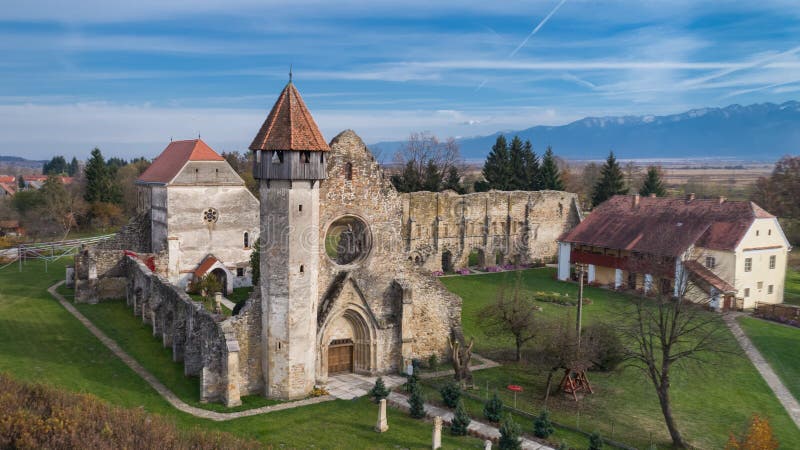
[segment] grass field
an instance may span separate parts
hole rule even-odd
[[[785,288],[784,301],[791,304],[800,305],[800,253],[796,250],[790,254],[785,283]]]
[[[409,418],[406,414],[390,408],[388,412],[389,431],[381,435],[374,432],[377,408],[366,399],[347,401],[342,400],[224,422],[215,422],[198,418],[176,411],[148,385],[108,350],[46,292],[46,288],[63,278],[65,262],[50,264],[49,272],[45,274],[41,263],[27,262],[22,274],[13,266],[0,271],[0,343],[0,370],[20,380],[40,382],[73,391],[89,393],[117,405],[144,410],[171,418],[183,427],[199,427],[229,432],[244,437],[258,440],[267,445],[292,448],[430,448],[431,424]],[[454,438],[444,432],[443,443],[448,448],[482,448],[482,442],[471,438]]]
[[[796,399],[800,399],[800,357],[797,352],[800,347],[800,329],[749,317],[741,317],[739,322],[749,338],[767,361]]]
[[[674,370],[672,384],[673,407],[679,426],[689,442],[700,448],[723,448],[730,432],[740,433],[753,413],[768,417],[783,448],[800,448],[800,433],[751,363],[744,356],[711,356],[710,363],[703,366],[685,366]],[[648,448],[651,438],[661,448],[669,448],[669,439],[652,385],[637,369],[624,368],[612,373],[589,372],[589,378],[596,393],[577,402],[557,394],[549,407],[554,420],[591,432],[596,431],[609,438],[613,432],[614,439],[634,446]],[[464,298],[462,320],[465,335],[476,337],[475,351],[490,356],[509,357],[511,341],[486,336],[480,326],[480,310],[494,300],[493,288],[506,280],[513,283],[514,273],[492,274],[441,278],[444,285]],[[509,405],[514,397],[505,387],[510,384],[521,385],[526,391],[516,399],[521,409],[538,414],[542,406],[541,401],[547,374],[536,366],[508,364],[503,366],[474,373],[476,383],[484,395],[487,385],[490,392],[497,391]],[[586,295],[593,302],[584,309],[584,322],[621,320],[626,300],[625,295],[587,286]],[[577,285],[555,281],[553,269],[524,270],[521,282],[523,289],[532,292],[556,292],[574,297],[577,293]],[[574,316],[575,308],[541,302],[542,316],[557,318],[567,315]],[[727,333],[724,338],[734,340],[733,336]],[[558,431],[553,438],[560,440]],[[565,435],[564,440],[573,441]]]

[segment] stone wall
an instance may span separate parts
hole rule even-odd
[[[507,264],[526,264],[554,261],[557,251],[556,240],[561,234],[575,226],[580,220],[580,216],[576,194],[558,191],[496,191],[459,195],[451,191],[439,192],[417,192],[402,195],[402,237],[408,260],[431,271],[453,271],[467,266],[470,254],[474,252],[478,265],[483,267]]]

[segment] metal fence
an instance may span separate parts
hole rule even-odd
[[[58,259],[75,254],[81,246],[96,244],[112,238],[116,235],[114,233],[105,235],[76,239],[48,242],[19,244],[17,246],[4,249],[0,249],[0,269],[6,269],[17,262],[20,272],[26,260],[43,260],[45,263],[45,271],[47,271],[47,264]]]

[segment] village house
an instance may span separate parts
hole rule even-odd
[[[209,273],[215,274],[229,294],[236,287],[251,285],[249,258],[259,230],[259,202],[246,187],[244,182],[224,158],[199,139],[171,142],[136,181],[138,188],[138,207],[140,213],[150,215],[150,252],[166,257],[166,277],[176,285],[185,289],[190,282]]]
[[[571,263],[585,264],[588,282],[618,289],[640,290],[646,293],[669,292],[676,297],[683,294],[696,301],[708,302],[713,309],[754,308],[757,302],[774,304],[783,302],[784,282],[789,244],[776,217],[750,201],[728,201],[723,197],[716,199],[697,199],[692,193],[684,198],[665,198],[618,195],[601,204],[580,224],[559,238],[558,279],[565,280],[571,277]]]
[[[16,193],[17,189],[17,184],[16,177],[11,175],[0,175],[0,197],[11,197]]]
[[[25,175],[20,177],[22,178],[24,183],[25,189],[40,189],[48,179],[49,175]],[[70,184],[74,181],[74,177],[62,176],[58,176],[63,184],[66,185]]]

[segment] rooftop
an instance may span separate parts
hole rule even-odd
[[[290,81],[283,90],[249,148],[254,151],[259,150],[317,151],[330,151],[330,147],[324,139],[302,98],[292,82]]]
[[[137,183],[155,183],[166,184],[173,180],[188,161],[222,161],[226,160],[207,145],[207,144],[200,139],[174,141],[170,143],[137,180]]]

